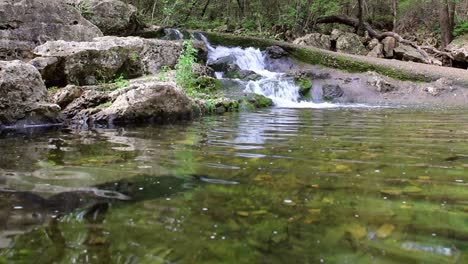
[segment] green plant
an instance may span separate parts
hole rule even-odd
[[[468,34],[468,21],[464,21],[457,24],[454,30],[454,36],[456,37],[461,36],[465,34]]]
[[[192,67],[196,60],[195,56],[197,51],[193,46],[193,41],[185,41],[183,44],[184,48],[179,58],[177,65],[175,66],[176,72],[176,83],[180,86],[185,89],[186,93],[191,96],[194,96],[196,92],[195,89],[195,81],[196,79],[192,72]]]
[[[114,81],[115,84],[118,89],[126,87],[130,84],[128,80],[126,80],[123,74],[120,74]]]
[[[52,86],[47,88],[48,92],[54,92],[58,91],[59,88],[56,86]]]
[[[101,109],[106,108],[110,106],[111,106],[112,103],[110,102],[107,102],[103,103],[97,106],[96,108]]]
[[[164,81],[166,77],[166,73],[171,70],[169,66],[165,65],[166,66],[162,66],[161,72],[159,74],[159,79],[160,81]]]
[[[213,101],[211,100],[207,100],[205,101],[205,105],[206,107],[208,112],[214,112],[216,109],[216,107]]]
[[[131,62],[135,63],[136,62],[140,59],[140,54],[136,52],[132,52],[134,53],[131,53],[129,58]]]
[[[94,14],[95,13],[91,10],[91,6],[89,2],[85,0],[77,4],[76,7],[75,7],[82,16],[87,19],[91,18]]]

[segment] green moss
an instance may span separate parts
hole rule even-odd
[[[240,79],[241,77],[240,73],[237,71],[229,71],[231,72],[227,72],[224,76],[226,78],[236,79]]]
[[[334,68],[353,73],[358,73],[362,72],[373,71],[399,80],[421,82],[430,81],[423,75],[415,74],[410,72],[399,70],[395,68],[378,65],[352,59],[342,55],[336,54],[327,54],[318,50],[314,50],[305,48],[296,48],[292,53],[293,57],[298,60],[306,63],[326,66],[327,67]]]
[[[205,76],[201,76],[196,79],[195,84],[195,88],[197,92],[208,93],[212,93],[217,91],[221,89],[222,84],[219,80],[211,77]]]
[[[110,102],[107,102],[103,103],[97,106],[96,108],[101,109],[107,108],[107,107],[111,106],[112,103]]]
[[[249,109],[264,108],[268,107],[273,106],[273,102],[271,99],[259,94],[250,94],[245,97],[246,98],[241,99],[241,105],[244,104],[246,104],[247,105]]]
[[[312,83],[310,79],[304,78],[297,78],[294,80],[297,86],[298,85],[299,87],[299,94],[304,97],[308,95],[312,87]]]
[[[60,89],[56,86],[50,86],[52,87],[48,87],[47,90],[50,92],[55,92],[59,90]]]

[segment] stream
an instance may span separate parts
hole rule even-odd
[[[244,82],[245,90],[266,95],[275,102],[275,107],[254,111],[208,116],[196,121],[180,124],[112,129],[75,130],[70,128],[34,129],[0,132],[0,263],[361,263],[468,263],[468,117],[464,108],[371,107],[360,105],[338,105],[298,100],[297,87],[281,73],[269,71],[260,50],[210,46],[209,60],[236,53],[237,62],[242,69],[252,70],[262,76],[259,80]]]

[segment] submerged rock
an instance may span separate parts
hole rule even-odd
[[[93,85],[99,82],[108,82],[113,80],[120,76],[127,78],[133,78],[148,74],[158,73],[164,66],[169,67],[174,67],[177,63],[180,55],[183,49],[183,43],[178,41],[168,41],[152,39],[145,39],[137,37],[103,37],[97,38],[90,42],[78,42],[52,41],[38,47],[34,51],[35,55],[43,57],[40,59],[36,59],[31,62],[40,69],[44,79],[50,85],[64,86],[68,84],[85,85]],[[202,42],[195,42],[194,46],[199,50],[198,56],[202,59],[206,57],[206,48]],[[37,60],[43,60],[45,64],[37,63]],[[56,58],[46,60],[43,58]]]
[[[42,80],[39,72],[31,65],[18,61],[0,61],[0,126],[20,126],[48,124],[60,122],[59,116],[60,106],[47,102],[47,90]]]
[[[77,9],[59,0],[2,0],[0,3],[0,60],[9,60],[31,58],[33,49],[37,46],[52,40],[81,41],[89,41],[94,38],[102,36],[102,32],[95,26],[81,16]]]

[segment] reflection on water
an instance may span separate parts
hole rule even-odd
[[[0,226],[0,263],[173,263],[468,263],[468,117],[465,110],[354,109],[276,109],[211,117],[191,124],[127,129],[78,131],[66,130],[36,134],[2,135],[0,139]],[[50,206],[51,201],[76,201],[65,209]],[[101,212],[95,205],[104,198],[110,206]],[[52,211],[63,210],[62,216],[54,220]],[[92,208],[93,218],[83,217],[83,212]],[[113,197],[130,197],[130,201]]]

